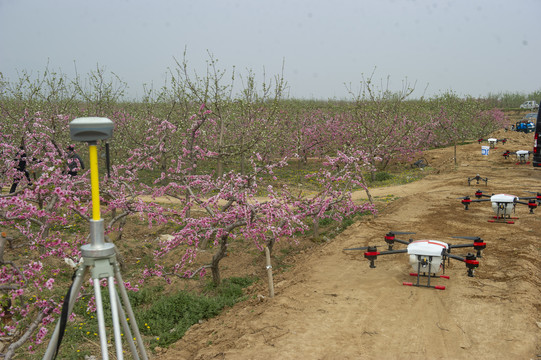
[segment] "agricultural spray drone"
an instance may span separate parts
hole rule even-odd
[[[516,163],[517,165],[524,164],[530,164],[529,159],[529,155],[533,153],[531,152],[533,151],[523,150],[514,151],[507,150],[502,154],[505,159],[507,159],[513,154],[517,155],[516,156],[517,161]]]
[[[486,248],[486,243],[479,237],[464,237],[458,236],[452,238],[459,239],[464,239],[473,241],[472,243],[462,244],[451,244],[436,240],[405,240],[397,239],[395,235],[410,234],[415,234],[411,232],[404,232],[392,231],[383,236],[387,246],[387,251],[378,251],[376,246],[368,246],[343,249],[347,251],[354,250],[366,250],[364,257],[370,261],[370,268],[375,268],[375,261],[378,256],[405,253],[409,254],[409,262],[415,272],[409,274],[417,279],[415,283],[409,282],[403,282],[403,285],[410,286],[428,287],[441,290],[445,290],[445,286],[430,284],[432,278],[442,278],[449,279],[449,276],[445,275],[445,261],[452,259],[464,262],[467,268],[467,274],[470,278],[474,276],[474,269],[479,266],[479,261],[476,259],[481,257],[481,251]],[[460,256],[451,254],[452,249],[460,248],[473,247],[477,252],[476,254],[470,253],[464,256]],[[404,249],[393,250],[394,242],[406,245],[408,246]],[[421,284],[420,279],[422,276],[427,278],[426,284]],[[437,275],[441,270],[443,275]]]
[[[487,141],[491,149],[492,148],[497,148],[495,147],[498,142],[500,142],[505,145],[505,144],[507,141],[507,139],[506,138],[500,139],[495,138],[491,138],[485,139],[481,138],[477,140],[479,144],[484,141]]]
[[[481,190],[477,190],[474,195],[476,199],[471,199],[470,196],[461,197],[461,202],[464,206],[465,210],[469,210],[469,205],[474,202],[491,202],[493,210],[495,214],[494,218],[487,220],[490,222],[501,222],[511,224],[513,224],[517,217],[511,217],[515,212],[515,208],[517,204],[527,205],[532,215],[535,209],[541,201],[541,193],[535,193],[536,197],[524,197],[520,198],[514,195],[504,194],[499,194],[485,195]],[[528,200],[524,201],[521,200]]]

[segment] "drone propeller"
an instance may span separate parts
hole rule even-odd
[[[478,189],[474,194],[474,195],[476,199],[472,200],[469,196],[461,197],[457,198],[462,200],[461,202],[464,206],[466,211],[467,209],[468,211],[468,206],[473,202],[481,202],[490,201],[491,195],[489,195],[483,194],[483,191]]]
[[[393,249],[392,248],[395,241],[403,244],[407,245],[413,240],[407,241],[395,238],[395,235],[411,234],[415,234],[415,232],[392,231],[389,231],[384,237],[384,238],[388,245],[388,251],[392,251]],[[353,250],[363,250],[376,251],[377,246],[364,246],[362,247],[348,248],[342,249],[346,251]],[[373,250],[368,250],[371,249]]]
[[[364,247],[348,248],[342,249],[345,250],[368,250],[366,249],[370,248],[370,246],[364,246]]]
[[[462,199],[461,203],[464,205],[465,210],[468,210],[469,205],[472,201],[470,197],[469,196],[465,196],[457,199]]]
[[[378,255],[385,255],[401,253],[406,253],[408,249],[392,250],[388,251],[378,252],[376,247],[374,246],[375,247],[370,247],[367,249],[368,251],[364,253],[364,257],[370,261],[370,268],[375,268],[375,259],[376,261]]]
[[[537,196],[533,197],[529,197],[523,198],[521,199],[526,199],[530,200],[534,199],[538,201],[539,202],[541,202],[541,192],[525,191],[528,193],[534,194]]]
[[[414,234],[416,233],[414,232],[393,231],[388,232],[384,237],[385,242],[388,244],[388,251],[389,251],[393,250],[393,246],[395,241],[405,245],[408,245],[412,240],[407,241],[399,239],[397,239],[395,235]]]
[[[410,234],[416,234],[415,232],[411,232],[395,231],[390,231],[389,234],[399,235]]]
[[[462,236],[453,236],[452,238],[462,239],[471,240],[481,240],[481,238],[477,236],[478,237]]]
[[[519,204],[527,205],[530,211],[530,215],[534,213],[534,209],[538,207],[538,203],[536,203],[540,201],[536,199],[538,198],[533,198],[533,197],[531,198],[521,198],[529,201],[527,202],[517,200],[513,202]]]
[[[453,245],[448,243],[449,249],[447,250],[449,254],[450,253],[452,248],[458,248],[473,247],[477,252],[476,256],[480,258],[481,256],[482,258],[481,251],[486,248],[486,243],[480,237],[458,236],[453,236],[452,238],[471,240],[474,242],[470,244],[457,244]]]
[[[469,253],[464,257],[459,256],[451,254],[447,252],[445,255],[446,257],[461,261],[466,263],[467,270],[467,274],[469,277],[473,277],[473,270],[479,266],[479,262],[474,254]]]
[[[482,190],[478,189],[474,194],[475,197],[479,199],[483,197],[490,197],[490,195],[485,195]]]

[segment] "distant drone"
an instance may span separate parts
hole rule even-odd
[[[533,151],[523,150],[513,151],[507,150],[502,154],[505,159],[507,159],[512,155],[510,154],[515,153],[517,158],[517,165],[524,164],[530,164],[529,160],[528,162],[529,156],[532,152]]]
[[[477,176],[470,178],[469,176],[467,180],[469,186],[471,185],[471,181],[476,180],[476,185],[477,183],[478,185],[480,180],[485,182],[485,186],[486,184],[487,186],[488,178],[483,178],[479,176],[479,174],[475,175]]]
[[[511,217],[511,215],[515,213],[515,208],[516,204],[520,204],[527,205],[532,215],[535,209],[541,201],[541,193],[536,193],[536,197],[526,197],[520,198],[514,195],[504,194],[499,194],[485,195],[481,190],[477,190],[474,195],[476,199],[472,199],[468,196],[459,198],[464,206],[465,210],[469,210],[469,205],[473,202],[485,202],[490,201],[492,204],[492,208],[496,215],[491,219],[487,221],[492,222],[501,222],[511,224],[513,224],[517,217]],[[528,200],[527,202],[520,200]]]
[[[479,266],[479,261],[476,259],[481,257],[481,251],[486,248],[486,243],[479,237],[452,237],[458,239],[463,239],[472,240],[474,243],[453,245],[437,240],[416,240],[410,239],[408,241],[397,239],[395,235],[406,234],[416,234],[411,232],[403,232],[391,231],[384,236],[385,241],[388,245],[387,251],[377,251],[377,246],[369,246],[343,249],[346,250],[368,250],[364,253],[364,257],[370,261],[370,268],[375,268],[375,262],[377,256],[402,253],[409,253],[409,262],[416,273],[410,273],[410,276],[416,276],[417,280],[416,283],[406,282],[402,285],[411,286],[427,287],[441,290],[445,290],[445,286],[438,285],[434,286],[430,284],[431,278],[442,278],[449,279],[449,276],[443,275],[435,275],[441,270],[445,275],[445,260],[453,259],[461,261],[465,263],[467,268],[467,274],[470,278],[474,276],[474,269]],[[473,247],[477,252],[477,254],[469,253],[464,257],[451,254],[451,249],[466,247]],[[406,249],[393,250],[394,241],[407,245]],[[427,277],[427,284],[420,284],[420,277]]]
[[[484,141],[486,140],[491,148],[495,148],[496,144],[499,142],[500,142],[505,145],[505,144],[507,141],[507,139],[506,138],[502,139],[493,138],[483,139],[481,138],[477,140],[479,144]]]

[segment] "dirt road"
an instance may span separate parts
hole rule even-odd
[[[541,208],[530,214],[527,206],[517,205],[515,224],[491,223],[487,221],[494,214],[489,203],[474,203],[466,212],[457,197],[471,195],[478,188],[487,193],[506,193],[518,196],[534,196],[524,191],[541,191],[541,170],[535,170],[531,165],[517,165],[515,158],[503,159],[502,150],[532,150],[533,134],[502,133],[492,134],[497,138],[508,137],[510,141],[491,150],[488,157],[483,157],[478,143],[458,147],[458,169],[453,167],[453,148],[432,150],[426,154],[427,161],[439,172],[414,183],[370,190],[373,196],[391,195],[399,198],[387,206],[376,218],[365,219],[353,225],[330,242],[298,255],[294,268],[275,277],[276,296],[270,300],[264,282],[251,290],[252,298],[229,309],[220,316],[192,327],[180,342],[152,357],[156,359],[469,359],[537,359],[541,353]],[[474,277],[467,277],[465,264],[454,260],[445,270],[450,279],[436,279],[433,283],[446,286],[445,290],[403,286],[402,282],[415,280],[408,275],[412,270],[405,254],[378,257],[375,269],[370,269],[362,251],[342,251],[346,247],[384,244],[383,237],[389,230],[414,231],[416,235],[403,235],[419,239],[432,239],[455,243],[469,241],[449,238],[453,236],[480,236],[488,244]],[[488,183],[468,185],[467,178],[477,175],[489,178]],[[464,254],[471,250],[455,249],[454,254]]]

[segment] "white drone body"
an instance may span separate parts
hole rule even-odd
[[[418,240],[410,243],[407,247],[407,252],[410,257],[409,262],[415,272],[429,272],[429,263],[430,265],[430,273],[436,274],[442,269],[442,256],[443,252],[449,249],[449,245],[443,242],[434,240]]]
[[[522,160],[527,161],[529,157],[529,151],[525,150],[520,150],[516,151],[517,160]]]
[[[506,215],[511,215],[514,211],[516,203],[519,199],[519,198],[513,195],[503,194],[496,194],[491,196],[490,200],[492,204],[492,208],[495,213],[501,216]]]
[[[498,141],[498,139],[494,138],[490,138],[486,140],[488,141],[490,147],[494,148]]]

